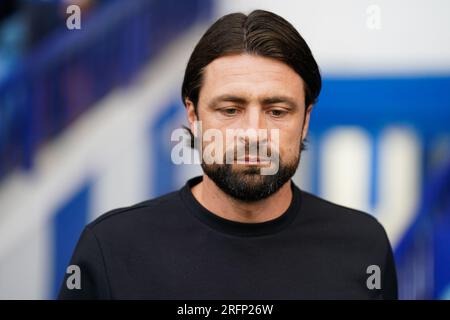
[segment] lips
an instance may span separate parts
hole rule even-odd
[[[247,156],[236,159],[236,161],[241,163],[250,164],[260,164],[267,163],[270,161],[267,159],[262,158],[258,157],[254,157]]]

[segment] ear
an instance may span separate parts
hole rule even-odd
[[[313,106],[311,103],[307,108],[305,112],[304,119],[303,123],[304,122],[302,134],[302,142],[307,135],[309,126],[311,112],[313,108]]]
[[[185,101],[186,108],[187,118],[191,132],[194,132],[194,122],[199,119],[197,119],[197,115],[196,115],[194,103],[188,98],[186,98]]]

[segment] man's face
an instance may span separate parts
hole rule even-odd
[[[231,164],[225,163],[225,155],[230,146],[223,142],[224,162],[211,164],[202,163],[203,170],[224,192],[237,199],[248,202],[261,200],[273,194],[292,177],[298,167],[301,143],[307,132],[311,107],[306,112],[303,80],[295,71],[285,64],[273,59],[247,54],[222,57],[215,60],[206,67],[204,72],[203,85],[200,91],[197,109],[198,119],[196,117],[193,103],[187,100],[188,119],[194,132],[193,122],[199,119],[202,123],[202,131],[217,129],[226,137],[227,129],[258,130],[262,129],[267,130],[267,137],[247,137],[242,140],[247,156],[251,145],[267,145],[269,155],[279,152],[278,172],[268,175],[261,175],[261,168],[271,165],[263,161],[255,163],[239,163],[235,161]],[[278,130],[279,140],[275,146],[273,129]],[[203,141],[203,151],[208,143]],[[235,157],[237,150],[233,148]]]

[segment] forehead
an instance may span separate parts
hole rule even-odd
[[[202,89],[200,94],[206,97],[230,93],[241,93],[246,95],[281,94],[291,95],[293,98],[304,99],[303,81],[299,75],[289,66],[275,59],[247,54],[240,54],[221,57],[210,63],[205,69]]]

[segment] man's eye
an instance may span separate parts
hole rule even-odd
[[[270,114],[275,117],[280,117],[284,116],[287,112],[288,111],[276,109],[272,109],[274,110],[270,110]]]
[[[223,114],[227,115],[228,116],[232,116],[237,114],[238,112],[239,111],[235,108],[226,108],[221,110]]]

